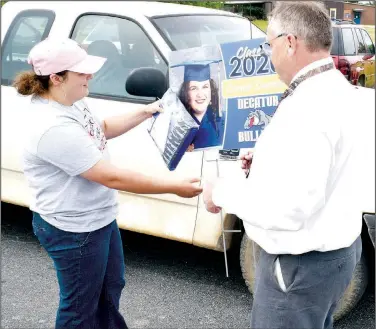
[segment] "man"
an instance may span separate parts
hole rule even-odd
[[[261,46],[270,56],[280,79],[289,86],[273,118],[260,137],[254,150],[253,157],[249,154],[243,158],[243,170],[251,166],[249,177],[236,181],[219,180],[214,187],[208,183],[204,188],[204,199],[207,209],[215,214],[222,208],[228,213],[234,214],[243,220],[246,234],[262,248],[257,266],[251,322],[251,328],[303,329],[333,328],[333,313],[351,280],[353,272],[361,254],[361,201],[358,192],[365,187],[374,192],[374,162],[375,156],[374,133],[374,91],[351,86],[340,71],[336,70],[330,52],[332,41],[332,25],[326,9],[320,2],[277,2],[269,18],[267,41]]]

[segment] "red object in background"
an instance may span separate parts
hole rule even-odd
[[[331,55],[337,69],[354,85],[360,85],[368,87],[373,87],[375,84],[375,47],[367,31],[360,26],[347,21],[335,21],[333,24],[333,42],[331,51]]]

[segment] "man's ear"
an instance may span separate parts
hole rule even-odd
[[[63,78],[62,77],[55,74],[51,74],[50,76],[50,80],[51,80],[53,85],[56,86],[62,83],[63,82]]]
[[[297,45],[297,40],[295,36],[291,34],[289,34],[288,36],[287,34],[288,47],[287,51],[289,55],[291,55],[295,53]]]

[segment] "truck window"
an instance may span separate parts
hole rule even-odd
[[[74,26],[71,37],[82,45],[90,55],[105,57],[107,60],[103,67],[95,74],[93,79],[89,83],[90,95],[95,97],[106,98],[110,97],[114,99],[125,100],[150,101],[152,98],[129,95],[125,89],[125,84],[129,75],[134,69],[142,67],[150,67],[158,69],[167,75],[167,64],[146,34],[139,25],[132,21],[127,19],[111,16],[87,14],[79,17]]]
[[[354,39],[352,30],[349,28],[343,28],[342,30],[343,36],[344,50],[344,54],[347,55],[356,55],[356,51]]]
[[[257,28],[252,26],[249,20],[239,17],[220,15],[190,15],[188,16],[180,15],[178,16],[165,16],[155,17],[151,20],[161,32],[165,39],[170,44],[172,48],[177,50],[221,43],[232,42],[254,38],[265,38],[265,34]]]
[[[361,30],[357,28],[355,28],[355,33],[357,38],[356,38],[358,42],[357,43],[358,47],[357,52],[359,54],[365,54],[367,52],[366,49],[365,42],[364,44],[363,38],[361,34]]]
[[[332,30],[333,34],[333,38],[331,50],[331,55],[335,56],[340,54],[339,45],[339,29],[333,27]]]
[[[365,30],[361,30],[362,36],[363,36],[366,48],[366,53],[369,54],[375,54],[375,47],[373,42],[369,35]]]
[[[51,28],[55,15],[52,11],[36,10],[28,10],[19,13],[12,22],[8,30],[4,40],[4,45],[2,49],[2,85],[11,85],[13,82],[16,75],[20,72],[27,70],[32,70],[31,66],[27,62],[28,55],[32,47],[39,42],[47,37]]]

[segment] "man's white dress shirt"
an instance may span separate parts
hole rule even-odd
[[[362,211],[374,212],[375,194],[375,107],[374,90],[363,88],[357,89],[346,80],[340,71],[334,69],[311,77],[299,84],[293,93],[282,101],[272,120],[262,133],[255,147],[253,161],[248,179],[234,180],[220,179],[213,190],[213,203],[223,208],[225,212],[237,215],[243,222],[247,235],[270,254],[299,254],[315,250],[320,251],[330,251],[350,246],[361,233],[362,219]],[[331,57],[310,64],[299,72],[293,80],[312,69],[331,62]]]

